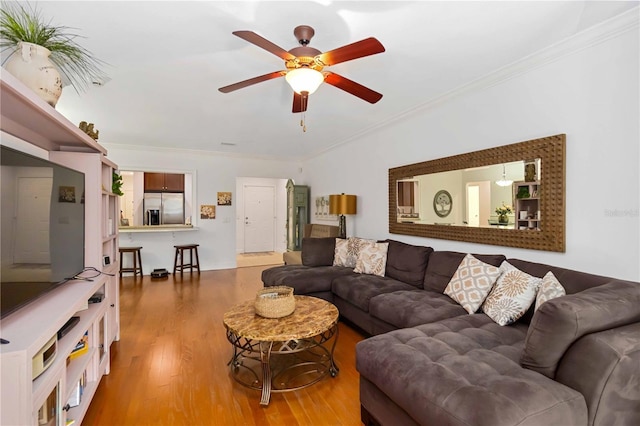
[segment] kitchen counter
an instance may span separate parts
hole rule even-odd
[[[143,226],[123,226],[119,227],[119,233],[134,233],[157,232],[168,232],[185,231],[198,230],[192,225],[147,225]]]

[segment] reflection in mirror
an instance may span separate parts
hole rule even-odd
[[[122,177],[122,190],[124,194],[121,198],[120,207],[121,211],[120,226],[123,230],[130,227],[173,225],[191,225],[193,214],[193,173],[175,173],[123,170],[119,172]]]
[[[398,180],[398,223],[409,223],[451,225],[477,227],[497,227],[501,229],[539,229],[538,223],[517,225],[516,218],[521,216],[520,212],[525,211],[527,215],[522,215],[523,220],[537,213],[537,194],[529,194],[528,188],[537,184],[535,171],[540,169],[540,159],[527,160],[414,176],[410,179]],[[496,210],[506,211],[506,219],[500,220],[500,216]],[[525,169],[529,169],[531,175],[525,176]],[[522,189],[519,193],[515,189]]]
[[[397,201],[398,215],[398,221],[411,221],[420,219],[420,201],[419,182],[414,179],[404,179],[399,181],[397,185],[398,191]]]
[[[565,135],[557,135],[430,161],[389,169],[389,229],[391,233],[554,251],[564,251],[565,222],[564,195],[565,169]]]

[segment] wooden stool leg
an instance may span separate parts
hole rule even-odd
[[[133,270],[133,274],[134,280],[137,276],[137,261],[136,252],[132,252]]]
[[[199,259],[198,253],[198,249],[199,248],[195,247],[196,265],[197,271],[198,269],[198,274],[200,274]]]
[[[180,251],[180,272],[181,276],[183,275],[184,267],[184,249],[181,248]]]
[[[141,257],[141,253],[139,249],[137,252],[139,268],[140,275],[142,278],[143,274],[142,263]]]
[[[119,274],[120,278],[122,278],[122,276],[123,270],[122,272],[123,266],[123,253],[121,250],[119,254],[120,256]]]
[[[175,275],[177,267],[177,263],[178,259],[179,248],[176,248],[174,262],[173,275]]]

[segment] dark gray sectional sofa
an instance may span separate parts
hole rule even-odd
[[[316,296],[330,301],[338,307],[341,316],[371,336],[356,345],[356,366],[360,374],[360,399],[363,423],[370,425],[607,425],[640,425],[640,284],[516,259],[507,259],[502,255],[474,255],[481,261],[498,266],[505,260],[526,273],[540,278],[551,270],[568,294],[543,303],[534,315],[533,307],[515,323],[502,327],[480,311],[471,315],[443,292],[466,253],[440,251],[389,240],[385,277],[355,273],[351,268],[332,266],[335,238],[303,239],[302,265],[279,266],[265,270],[262,275],[264,286],[285,285],[294,287],[294,293]]]

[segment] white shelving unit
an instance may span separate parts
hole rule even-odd
[[[540,181],[525,182],[521,181],[513,183],[513,198],[515,201],[515,215],[516,229],[527,230],[540,230],[540,196]]]
[[[119,339],[119,314],[118,239],[119,199],[111,190],[112,174],[118,166],[106,158],[106,150],[10,74],[3,72],[0,76],[1,130],[39,148],[49,151],[49,160],[82,172],[85,176],[85,266],[94,268],[102,273],[90,281],[72,281],[54,290],[45,298],[41,298],[3,319],[1,325],[2,337],[11,343],[0,345],[0,425],[30,425],[47,424],[63,426],[71,419],[80,424],[97,389],[102,376],[109,373],[110,363],[109,349],[112,342]],[[51,365],[33,381],[32,359],[73,315],[81,319],[66,335],[57,341],[56,355]],[[73,359],[66,359],[86,332],[88,339],[88,352]],[[84,382],[82,397],[77,406],[67,408],[67,403],[76,391],[78,383],[82,378]],[[103,294],[102,302],[89,304],[87,300],[96,294]]]

